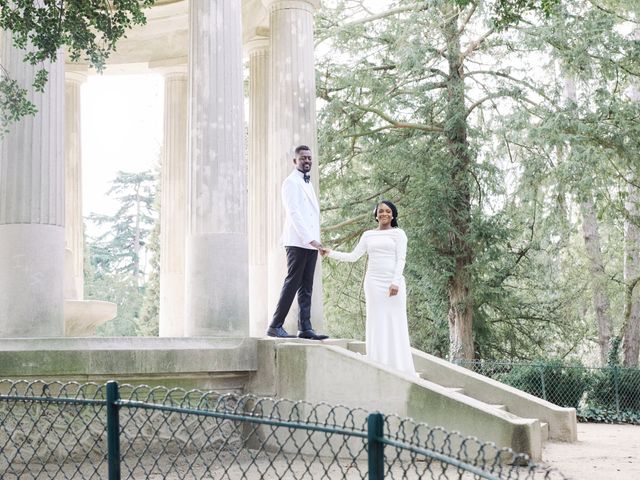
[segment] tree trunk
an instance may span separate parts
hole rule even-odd
[[[640,199],[633,181],[628,184],[628,196],[626,204],[627,217],[625,221],[624,242],[624,280],[627,285],[631,284],[640,274],[640,230],[637,225],[638,217],[637,203]],[[638,363],[640,348],[640,290],[636,287],[630,291],[630,298],[625,304],[625,316],[626,320],[623,332],[623,366],[628,367],[637,367]]]
[[[605,366],[607,362],[609,346],[611,335],[611,329],[610,306],[609,299],[606,293],[606,280],[600,242],[599,230],[592,199],[590,198],[580,204],[580,208],[583,219],[582,225],[585,247],[589,261],[589,265],[592,278],[591,284],[593,295],[593,304],[597,323],[598,335],[598,343],[600,347],[600,361],[602,366]]]
[[[611,320],[609,310],[610,306],[609,299],[606,293],[606,279],[601,249],[598,225],[591,192],[587,192],[580,204],[580,209],[583,219],[582,226],[586,252],[589,259],[589,266],[592,278],[591,284],[593,295],[593,304],[596,318],[600,351],[600,362],[603,367],[607,364],[609,347],[611,336]],[[564,79],[564,87],[563,96],[568,107],[574,107],[578,103],[575,80],[569,76]],[[561,183],[559,188],[563,188]]]
[[[140,274],[140,260],[139,256],[141,248],[141,202],[139,190],[140,188],[140,184],[136,185],[135,204],[136,208],[134,234],[134,243],[133,247],[135,255],[134,262],[134,269],[133,274],[138,286],[142,286],[142,280]]]
[[[449,250],[452,257],[454,268],[448,287],[449,306],[448,315],[450,338],[450,357],[451,361],[464,360],[472,360],[474,356],[473,335],[473,303],[469,273],[469,268],[473,261],[473,253],[468,237],[471,220],[470,191],[470,178],[471,158],[467,138],[467,132],[464,77],[458,25],[457,9],[446,13],[445,34],[447,41],[447,54],[448,68],[447,91],[448,95],[445,125],[445,134],[451,159],[450,183],[451,199],[449,214],[451,221],[451,228],[449,234]]]
[[[638,226],[638,212],[637,203],[640,197],[637,187],[638,175],[631,174],[628,186],[628,195],[625,207],[627,214],[625,221],[625,237],[624,248],[625,252],[624,263],[624,281],[629,286],[633,281],[634,287],[640,272],[640,230]],[[627,367],[638,367],[640,344],[640,323],[639,319],[640,303],[638,288],[633,288],[629,291],[630,297],[625,304],[625,323],[623,333],[624,337],[623,346],[623,365]],[[633,85],[629,93],[632,101],[640,102],[640,90],[637,85]],[[634,31],[634,38],[640,41],[640,28],[636,27]]]

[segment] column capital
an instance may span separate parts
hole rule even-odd
[[[259,32],[257,28],[255,34],[248,41],[244,43],[243,48],[245,55],[249,55],[252,53],[259,51],[268,51],[270,47],[270,40],[269,36],[270,34],[268,29],[260,29]]]
[[[86,82],[88,75],[86,71],[69,70],[65,70],[64,77],[66,82],[71,82],[81,84]]]
[[[262,0],[263,4],[269,11],[285,9],[297,9],[310,11],[312,13],[319,9],[321,4],[320,0]]]
[[[174,58],[166,59],[156,61],[148,62],[148,68],[167,77],[175,75],[187,75],[188,67],[188,58],[186,56]]]

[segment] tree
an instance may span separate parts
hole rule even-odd
[[[449,325],[449,355],[453,360],[474,358],[479,352],[473,336],[474,319],[489,297],[482,283],[499,290],[525,256],[522,249],[510,249],[509,242],[515,235],[503,215],[489,215],[493,194],[500,194],[501,172],[487,158],[492,131],[496,129],[498,104],[508,98],[511,105],[523,104],[544,93],[527,77],[528,72],[502,66],[518,64],[511,58],[519,48],[505,31],[506,24],[498,26],[492,19],[493,12],[477,2],[444,1],[433,4],[399,1],[386,11],[372,15],[358,2],[340,2],[339,7],[323,16],[321,25],[331,39],[331,56],[321,63],[320,96],[327,102],[322,114],[321,145],[323,149],[322,184],[331,200],[323,211],[343,213],[349,220],[324,227],[338,244],[350,241],[364,228],[367,206],[356,198],[378,199],[383,194],[401,202],[414,230],[409,272],[426,292],[434,324],[444,311]],[[338,185],[342,183],[369,186],[350,191]],[[499,263],[501,269],[498,275],[483,279]],[[338,209],[335,199],[343,199],[348,208]],[[490,64],[485,69],[477,64]]]
[[[157,234],[153,235],[153,230],[157,228],[157,211],[155,207],[157,176],[147,171],[139,173],[131,173],[119,172],[108,193],[118,201],[119,207],[115,215],[104,215],[92,214],[88,219],[104,230],[95,238],[90,238],[87,242],[89,264],[85,268],[85,293],[88,298],[111,301],[118,304],[118,316],[98,329],[98,335],[115,335],[134,336],[140,333],[151,334],[153,328],[152,323],[153,288],[155,284],[151,281],[151,292],[146,292],[149,282],[158,274],[152,268],[149,273],[146,260],[150,241],[157,243]],[[155,255],[152,259],[152,264],[157,263]],[[147,280],[148,273],[152,279]]]
[[[632,227],[640,224],[633,199],[637,191],[637,159],[640,153],[639,106],[627,94],[640,73],[638,43],[628,31],[637,22],[634,2],[581,0],[502,2],[446,1],[433,3],[396,1],[387,10],[372,11],[366,1],[337,1],[321,15],[319,39],[331,44],[319,64],[319,95],[325,102],[320,112],[321,180],[325,240],[348,247],[370,224],[370,210],[377,199],[386,197],[398,201],[410,248],[407,270],[412,341],[418,346],[454,359],[498,356],[530,359],[542,356],[589,355],[599,349],[598,356],[605,359],[609,335],[623,329],[627,356],[637,358],[635,295],[633,270],[624,270],[638,257]],[[326,311],[331,324],[362,334],[360,269],[326,266]],[[576,102],[566,102],[566,78],[575,79]]]
[[[156,192],[156,176],[149,171],[138,173],[119,172],[107,194],[114,197],[119,203],[118,209],[114,215],[91,214],[89,220],[99,227],[107,228],[92,241],[92,255],[98,275],[102,271],[117,274],[128,275],[135,279],[140,286],[144,283],[146,260],[147,252],[145,246],[157,217],[154,207]]]
[[[527,29],[541,49],[545,49],[561,62],[562,74],[559,81],[571,95],[565,94],[560,106],[546,105],[537,111],[538,120],[535,125],[527,124],[523,126],[527,139],[519,142],[545,149],[554,148],[565,153],[556,157],[558,167],[553,174],[556,182],[572,196],[582,215],[582,227],[591,280],[593,311],[597,326],[601,364],[607,359],[608,343],[616,323],[620,326],[623,317],[630,320],[625,325],[637,325],[637,298],[630,303],[629,317],[623,311],[628,303],[619,301],[613,306],[609,300],[626,294],[638,268],[637,216],[633,212],[636,201],[628,201],[637,194],[638,182],[633,179],[638,155],[637,129],[638,107],[627,94],[628,87],[635,84],[640,70],[637,42],[628,32],[629,21],[633,16],[628,2],[614,1],[600,3],[566,0],[560,14],[550,19],[548,27]],[[629,331],[625,357],[638,358],[638,352],[631,349],[640,342],[632,328]],[[611,239],[618,239],[609,248],[608,258],[601,246],[601,230],[609,234]],[[624,223],[624,239],[611,233],[623,230]]]
[[[37,66],[46,60],[56,61],[61,48],[66,47],[71,61],[84,60],[99,71],[103,69],[109,54],[115,50],[117,43],[132,26],[146,23],[143,9],[153,5],[156,0],[119,0],[115,2],[105,1],[64,0],[0,0],[0,29],[10,31],[15,45],[27,51],[25,61]],[[3,70],[0,80],[0,122],[5,129],[8,122],[18,121],[22,116],[36,112],[34,105],[28,100],[26,86],[18,85],[14,79],[9,78]],[[33,86],[38,92],[43,90],[47,80],[47,70],[41,69],[37,74]]]

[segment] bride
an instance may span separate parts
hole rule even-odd
[[[416,375],[410,348],[406,311],[406,288],[403,275],[407,246],[407,237],[403,230],[397,227],[397,209],[391,201],[383,200],[375,208],[373,213],[378,225],[377,229],[365,231],[351,254],[328,249],[323,249],[322,255],[339,261],[356,262],[364,253],[368,253],[368,261],[364,284],[366,304],[366,345],[367,357],[374,361],[394,368],[412,376]]]

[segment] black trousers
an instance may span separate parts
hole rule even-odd
[[[318,254],[318,250],[287,246],[286,251],[288,272],[283,285],[280,296],[270,327],[275,328],[282,327],[292,304],[295,295],[297,294],[299,309],[298,328],[300,331],[312,329],[310,317],[311,311],[311,300],[312,294],[314,273]]]

